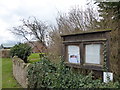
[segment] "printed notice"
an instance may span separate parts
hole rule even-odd
[[[68,47],[68,54],[69,58],[68,58],[70,63],[80,63],[80,51],[79,46],[71,45],[69,46]]]

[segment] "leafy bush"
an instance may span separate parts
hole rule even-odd
[[[44,59],[44,60],[39,61],[41,62],[37,62],[35,63],[30,65],[28,69],[28,81],[29,79],[28,83],[30,88],[116,88],[118,87],[118,83],[117,82],[115,83],[111,82],[106,84],[107,83],[104,83],[100,80],[92,80],[92,74],[90,73],[89,75],[85,76],[83,76],[83,75],[79,73],[75,73],[69,68],[65,66],[63,62],[62,62],[59,64],[54,64],[52,63],[48,60]]]
[[[28,57],[31,53],[31,47],[29,45],[25,44],[17,44],[19,45],[15,45],[15,46],[11,48],[10,53],[10,54],[12,57],[17,56],[23,60],[24,60],[25,63],[29,62],[27,60]]]

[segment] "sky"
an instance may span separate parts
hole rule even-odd
[[[11,28],[17,26],[21,24],[20,20],[23,19],[27,19],[31,16],[33,16],[40,20],[48,22],[50,24],[55,24],[55,19],[57,16],[58,11],[61,12],[66,13],[73,7],[77,6],[85,8],[84,7],[86,3],[86,0],[0,0],[0,44],[3,43],[18,41],[20,41],[20,38],[18,38],[12,34],[9,30],[9,29],[13,29]]]

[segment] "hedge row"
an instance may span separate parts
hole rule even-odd
[[[89,75],[85,76],[79,73],[76,73],[71,70],[71,68],[65,66],[63,62],[60,62],[60,64],[54,64],[48,60],[44,58],[44,59],[39,62],[37,62],[29,66],[28,71],[28,77],[29,83],[28,83],[30,88],[119,88],[119,83],[117,82],[104,83],[100,80],[96,79],[98,80],[93,80],[92,78],[92,74],[90,73]]]

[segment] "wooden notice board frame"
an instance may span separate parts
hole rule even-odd
[[[111,30],[103,30],[101,31],[97,31],[87,32],[74,34],[62,35],[61,34],[62,42],[62,53],[63,59],[64,59],[67,66],[69,66],[77,68],[82,68],[86,69],[97,70],[101,71],[103,70],[104,58],[103,52],[104,48],[104,43],[106,46],[106,65],[109,70],[110,60],[110,56],[109,58],[110,50],[110,44],[109,46],[110,42],[110,34]],[[88,44],[99,44],[101,45],[100,50],[100,64],[85,63],[85,45],[87,45]],[[68,46],[70,45],[75,45],[79,46],[80,50],[80,63],[70,63],[68,60]]]

